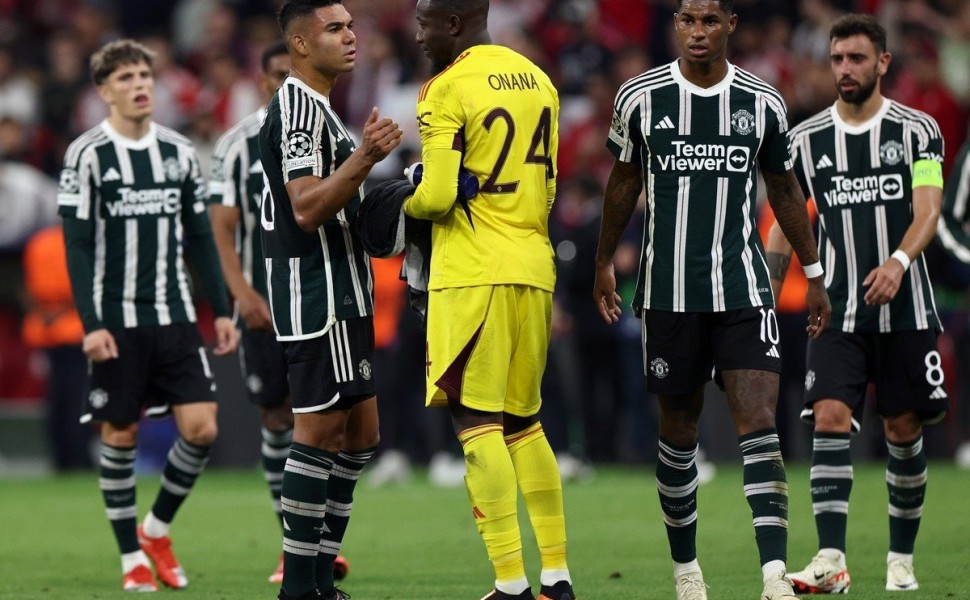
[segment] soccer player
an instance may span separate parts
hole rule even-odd
[[[147,560],[152,559],[158,579],[172,588],[185,588],[189,580],[171,551],[170,524],[205,465],[217,433],[215,387],[196,319],[182,252],[189,252],[215,314],[216,356],[234,352],[237,341],[206,210],[206,190],[195,151],[186,138],[153,122],[153,52],[131,39],[106,44],[90,58],[90,71],[100,96],[109,106],[109,117],[69,145],[60,178],[59,211],[63,217],[69,272],[74,296],[85,330],[83,349],[90,361],[90,389],[84,421],[100,422],[101,448],[99,484],[121,556],[124,590],[151,591],[158,589]],[[150,418],[174,414],[179,436],[168,455],[156,501],[138,528],[134,469],[138,423],[143,410]]]
[[[372,367],[374,343],[372,275],[368,256],[364,253],[352,225],[362,197],[361,185],[373,166],[401,142],[400,126],[371,110],[359,148],[331,106],[328,97],[339,74],[352,72],[357,54],[352,17],[340,2],[332,0],[287,0],[277,15],[292,64],[290,73],[271,100],[259,136],[259,150],[265,177],[260,215],[268,297],[275,331],[285,350],[294,419],[293,441],[285,464],[282,486],[284,576],[279,599],[345,598],[346,594],[334,586],[333,566],[349,520],[356,482],[379,441],[378,418]]]
[[[725,390],[743,458],[744,491],[752,513],[766,600],[792,599],[794,594],[786,575],[788,490],[775,422],[780,366],[779,339],[767,266],[755,222],[758,163],[775,216],[794,244],[808,277],[809,335],[816,336],[826,327],[830,310],[803,196],[791,168],[786,107],[777,90],[727,61],[726,46],[739,21],[729,0],[682,0],[672,19],[681,58],[630,79],[620,87],[615,99],[613,124],[606,144],[616,159],[607,186],[597,257],[593,298],[606,322],[618,322],[620,311],[612,258],[646,181],[646,215],[640,272],[632,309],[641,319],[647,389],[657,394],[661,416],[657,485],[673,562],[677,599],[701,600],[707,597],[695,543],[697,523],[697,426],[704,399],[704,386],[712,377]]]
[[[914,545],[923,508],[927,476],[927,462],[922,440],[922,425],[940,421],[949,405],[936,338],[941,326],[936,312],[932,287],[922,252],[935,235],[942,199],[943,138],[936,122],[929,116],[881,96],[880,83],[890,64],[885,31],[872,16],[852,14],[839,18],[830,29],[830,63],[838,93],[835,104],[791,130],[797,173],[818,207],[820,228],[819,247],[827,270],[826,287],[835,307],[831,329],[809,341],[803,419],[814,424],[811,494],[820,550],[804,570],[790,575],[797,590],[806,593],[845,593],[851,583],[845,560],[847,512],[853,477],[849,436],[858,431],[868,383],[874,382],[888,449],[886,479],[889,495],[889,544],[886,590],[915,590],[919,586],[913,571]],[[791,251],[780,230],[771,229],[767,248],[773,288],[779,293]]]
[[[427,405],[447,405],[465,457],[467,489],[475,521],[495,571],[495,589],[484,597],[489,600],[534,599],[524,566],[517,516],[517,484],[522,493],[542,559],[540,600],[574,600],[572,583],[566,559],[566,539],[561,482],[557,464],[538,418],[541,378],[546,364],[555,276],[553,253],[548,234],[548,214],[555,195],[559,105],[558,94],[546,74],[526,58],[506,48],[492,45],[487,28],[488,0],[419,0],[416,7],[417,41],[431,61],[435,76],[422,87],[416,104],[424,170],[422,182],[403,206],[407,216],[433,221],[427,324]],[[470,200],[456,201],[460,166],[480,180],[480,192]]]
[[[258,226],[259,210],[263,189],[263,175],[258,146],[258,132],[266,113],[265,108],[261,108],[225,133],[215,144],[209,187],[210,218],[223,272],[236,305],[236,315],[241,334],[240,366],[250,400],[260,408],[262,462],[265,480],[269,486],[274,508],[282,527],[283,520],[280,498],[284,467],[292,439],[293,419],[289,398],[285,358],[282,347],[275,337],[269,306],[266,297],[265,268]],[[291,62],[285,43],[279,42],[266,47],[261,57],[262,72],[259,85],[266,98],[270,98],[289,73]],[[278,566],[268,580],[273,583],[283,583],[283,561],[281,556]],[[339,580],[347,569],[346,560],[338,555],[334,574]]]

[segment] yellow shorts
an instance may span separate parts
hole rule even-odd
[[[429,292],[427,348],[427,391],[426,402],[428,406],[444,405],[451,396],[466,407],[487,412],[506,412],[518,416],[530,416],[537,413],[541,404],[540,389],[541,379],[545,368],[551,328],[552,293],[534,287],[518,285],[501,285],[454,288]]]

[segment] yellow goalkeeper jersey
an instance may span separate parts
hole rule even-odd
[[[417,99],[417,117],[422,144],[423,178],[414,196],[403,207],[408,216],[433,220],[430,290],[481,285],[520,284],[552,291],[556,280],[553,253],[548,233],[548,217],[556,189],[559,101],[557,92],[545,72],[523,56],[502,46],[477,45],[460,54],[448,67],[424,85]],[[480,190],[471,200],[456,200],[458,167],[463,167],[478,179]]]

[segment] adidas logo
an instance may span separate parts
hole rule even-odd
[[[346,306],[352,305],[353,301],[349,295],[346,295],[342,303]]]
[[[833,167],[833,164],[831,160],[828,156],[823,154],[823,155],[816,164],[815,167],[816,169],[829,168]]]
[[[780,358],[780,354],[777,349],[777,347],[773,345],[768,352],[764,353],[766,354],[766,356],[777,358]]]
[[[949,398],[946,392],[941,386],[937,386],[935,390],[930,394],[929,398],[939,400]]]
[[[674,125],[672,121],[668,116],[664,116],[660,121],[655,124],[655,129],[662,129],[660,130],[669,129],[673,129]]]
[[[121,179],[119,172],[113,167],[109,167],[109,169],[103,174],[102,178],[102,182],[117,181]]]

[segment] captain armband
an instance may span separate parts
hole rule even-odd
[[[923,186],[929,186],[943,189],[942,163],[935,161],[926,159],[916,160],[913,166],[912,175],[912,185],[914,189]]]

